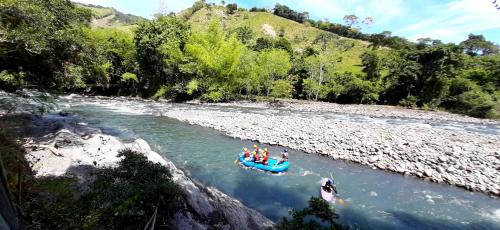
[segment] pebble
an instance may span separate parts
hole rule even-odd
[[[429,179],[436,182],[447,183],[492,194],[500,194],[500,190],[492,184],[500,184],[499,170],[500,160],[497,153],[500,148],[500,136],[428,127],[374,123],[364,123],[348,120],[337,120],[320,115],[312,114],[305,116],[295,114],[291,112],[277,116],[279,109],[256,103],[229,103],[233,109],[224,111],[225,104],[210,104],[221,109],[215,110],[205,110],[201,107],[171,107],[162,114],[189,123],[213,128],[233,137],[273,144],[278,144],[306,152],[327,155],[334,159],[346,160],[382,169]],[[409,110],[409,113],[399,114],[399,108],[383,108],[378,109],[376,117],[389,117],[394,115],[416,119],[451,120],[462,122],[494,123],[493,121],[468,118],[454,114],[442,113],[438,116],[424,112]],[[298,105],[285,103],[284,109],[302,111],[306,108],[312,108],[311,111],[352,113],[357,114],[372,113],[370,107],[364,111],[342,111],[327,109],[338,105],[329,105],[315,103]],[[258,114],[247,110],[238,111],[235,107],[246,108],[257,107]],[[482,180],[478,182],[477,170],[484,174]],[[472,184],[464,178],[475,178]]]

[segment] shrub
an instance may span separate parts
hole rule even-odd
[[[456,109],[464,113],[475,117],[479,117],[483,118],[488,116],[489,114],[494,112],[495,104],[490,95],[485,93],[481,91],[468,91],[463,93],[458,96],[457,101]]]
[[[456,78],[452,80],[449,87],[449,95],[452,96],[456,96],[461,94],[465,92],[473,90],[478,89],[478,86],[472,81],[468,79],[464,78]]]
[[[121,75],[121,81],[124,82],[133,82],[138,83],[138,79],[136,75],[136,74],[131,73],[127,72]]]
[[[24,82],[23,80],[25,75],[24,72],[14,73],[10,72],[6,70],[2,70],[4,71],[0,72],[0,88],[7,89],[14,89],[20,87],[23,83]]]
[[[340,217],[334,211],[328,203],[320,198],[316,197],[311,197],[309,201],[309,206],[301,210],[293,210],[289,212],[292,217],[292,219],[283,218],[283,220],[277,223],[274,228],[277,229],[299,230],[306,229],[348,229],[347,227],[337,223],[336,220]]]
[[[189,81],[186,87],[186,92],[188,95],[192,95],[196,92],[198,91],[199,87],[199,81],[195,80],[191,80],[190,83]]]
[[[93,178],[86,191],[77,191],[77,181],[72,178],[59,177],[35,179],[29,201],[24,209],[30,213],[25,217],[23,224],[35,229],[144,229],[154,215],[156,226],[168,226],[172,216],[180,207],[181,195],[179,187],[172,181],[172,177],[168,169],[158,163],[151,162],[143,154],[129,150],[122,150],[117,157],[123,157],[116,168],[96,169],[93,174]],[[81,196],[75,196],[75,192],[79,192]]]
[[[201,101],[208,102],[215,102],[213,103],[222,102],[224,100],[224,96],[222,92],[219,89],[218,91],[214,91],[207,93],[206,93],[201,96]]]
[[[166,95],[169,89],[169,87],[167,86],[161,86],[152,97],[152,99],[157,100],[161,98],[164,98]]]
[[[293,86],[290,81],[284,80],[278,80],[274,82],[272,91],[270,95],[273,97],[280,98],[292,98],[293,90]]]
[[[234,14],[238,8],[237,5],[238,4],[233,3],[232,4],[228,4],[226,5],[227,13],[230,14]]]
[[[401,106],[407,107],[409,108],[413,108],[417,107],[417,97],[413,96],[407,96],[409,97],[400,100],[398,104]]]
[[[379,99],[379,95],[376,93],[370,93],[363,95],[363,96],[361,100],[361,103],[364,104],[375,104],[377,103]]]

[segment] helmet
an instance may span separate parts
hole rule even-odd
[[[243,148],[243,151],[248,151],[248,149],[247,148]]]
[[[266,148],[264,148],[264,151],[268,151],[268,149]]]
[[[254,143],[253,148],[257,148],[258,146],[255,144]]]
[[[288,152],[288,150],[286,149],[284,149],[284,152]]]

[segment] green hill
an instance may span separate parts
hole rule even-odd
[[[202,31],[206,30],[208,24],[212,18],[217,17],[222,18],[223,24],[226,29],[230,31],[239,27],[247,26],[251,28],[254,33],[253,43],[258,37],[278,38],[279,34],[284,34],[283,37],[290,41],[294,50],[299,52],[303,50],[307,47],[313,47],[319,49],[320,44],[315,44],[316,37],[321,34],[327,35],[334,45],[334,49],[328,52],[338,53],[341,61],[336,65],[339,72],[349,71],[355,73],[361,73],[361,56],[365,51],[369,50],[369,43],[364,41],[342,37],[335,34],[312,27],[305,23],[300,23],[284,18],[280,17],[268,12],[252,12],[239,10],[232,14],[227,14],[225,7],[215,6],[200,9],[191,15],[192,10],[188,9],[180,13],[179,16],[188,17],[193,32]],[[388,52],[381,49],[377,52]]]
[[[85,8],[89,9],[93,12],[93,17],[91,22],[91,26],[94,27],[108,28],[110,27],[115,28],[126,31],[130,31],[139,21],[148,20],[142,17],[130,14],[126,14],[119,11],[111,7],[105,7],[96,5],[88,4],[84,4],[76,3],[76,5]]]

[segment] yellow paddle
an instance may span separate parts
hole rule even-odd
[[[335,196],[338,196],[339,200],[338,198],[338,201],[340,205],[344,204],[344,202],[343,198],[338,195]],[[334,179],[333,174],[334,173],[330,173],[331,178]]]

